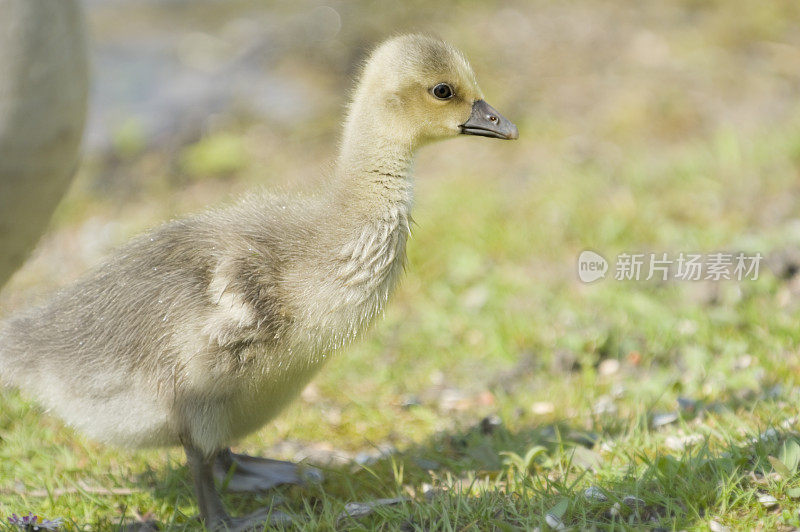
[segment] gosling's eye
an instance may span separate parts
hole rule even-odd
[[[431,90],[432,94],[437,98],[443,100],[448,100],[454,96],[454,92],[451,86],[446,83],[439,83]]]

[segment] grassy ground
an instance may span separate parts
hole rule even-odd
[[[328,478],[321,486],[283,488],[259,497],[226,497],[237,513],[268,504],[295,514],[304,529],[511,530],[536,528],[791,530],[800,527],[800,426],[800,283],[796,251],[800,247],[800,15],[795,3],[746,1],[734,8],[726,2],[586,2],[410,3],[409,13],[355,12],[341,5],[343,25],[336,50],[355,50],[391,31],[414,28],[432,29],[467,51],[489,101],[521,127],[516,144],[465,138],[427,148],[417,160],[417,207],[407,275],[386,315],[363,341],[331,361],[295,404],[274,423],[240,443],[245,451],[321,464]],[[211,125],[196,139],[163,147],[136,137],[136,127],[120,130],[115,152],[90,157],[37,254],[3,292],[0,309],[8,314],[81,273],[111,247],[158,221],[211,204],[256,185],[313,180],[334,150],[337,118],[355,53],[324,62],[300,49],[279,60],[278,71],[307,79],[319,112],[299,124],[274,123],[232,115]],[[188,476],[179,450],[132,452],[101,447],[72,432],[10,390],[0,394],[0,516],[31,511],[81,530],[110,529],[143,515],[170,530],[198,529]],[[577,281],[576,258],[587,247],[611,259],[621,252],[760,252],[771,259],[756,282]],[[362,519],[338,519],[346,503],[391,497],[408,498]]]

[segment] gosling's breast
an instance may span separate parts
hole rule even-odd
[[[350,240],[345,243],[337,250],[328,267],[305,280],[305,307],[299,310],[300,319],[293,339],[311,351],[321,353],[332,351],[349,343],[368,327],[383,310],[401,274],[405,258],[405,248],[409,230],[408,216],[398,210],[373,225],[365,226]]]

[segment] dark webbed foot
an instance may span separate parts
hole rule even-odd
[[[230,532],[263,531],[268,524],[286,524],[291,522],[291,518],[288,514],[267,508],[259,510],[251,514],[240,517],[231,517],[225,510],[220,496],[214,484],[214,464],[220,453],[214,456],[208,457],[192,446],[184,445],[188,463],[192,473],[194,488],[201,516],[208,530],[215,532]]]
[[[282,484],[294,484],[317,483],[322,482],[322,474],[319,470],[309,467],[301,467],[294,463],[233,453],[228,449],[220,452],[216,457],[214,465],[214,475],[218,482],[225,485],[228,491],[237,492],[256,492],[265,491]]]

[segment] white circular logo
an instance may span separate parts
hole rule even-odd
[[[608,270],[608,263],[604,257],[595,252],[588,250],[583,250],[578,257],[578,276],[581,281],[585,283],[590,283],[605,277],[605,275]]]

